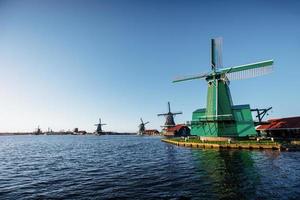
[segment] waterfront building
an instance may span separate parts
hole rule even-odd
[[[185,137],[190,135],[190,128],[189,130],[188,126],[181,124],[179,124],[171,127],[167,127],[164,131],[164,136],[171,137],[183,137],[181,136]]]
[[[300,116],[298,116],[296,117],[281,118],[273,119],[268,120],[268,124],[261,125],[256,128],[256,130],[260,132],[263,136],[264,135],[272,137],[289,138],[300,138]]]
[[[147,129],[149,130],[144,130],[143,135],[159,135],[159,131],[155,129]]]

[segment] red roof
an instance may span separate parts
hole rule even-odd
[[[148,129],[144,131],[145,133],[154,132],[160,132],[158,130],[154,129]]]
[[[258,128],[257,126],[257,130],[274,130],[291,129],[300,129],[300,116],[296,117],[283,118],[275,119],[271,119],[267,121],[271,124],[261,125]]]
[[[181,124],[177,124],[179,125],[175,125],[174,127],[169,127],[165,130],[168,132],[170,132],[179,131],[182,127],[186,127],[188,126]]]

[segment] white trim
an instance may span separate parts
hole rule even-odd
[[[216,116],[218,116],[218,79],[214,79],[216,80]]]

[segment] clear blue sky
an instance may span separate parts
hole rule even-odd
[[[159,129],[164,122],[164,118],[158,118],[156,114],[167,110],[166,103],[170,100],[174,111],[183,111],[184,114],[176,117],[176,121],[180,123],[190,120],[193,110],[206,106],[206,82],[202,80],[173,84],[171,80],[178,75],[194,74],[209,70],[209,58],[210,38],[220,36],[224,38],[223,53],[223,66],[244,64],[269,59],[275,59],[274,73],[253,79],[232,81],[230,86],[234,104],[249,104],[253,107],[263,107],[274,106],[270,117],[280,117],[300,115],[299,99],[300,71],[300,1],[236,1],[136,0],[63,1],[57,0],[30,1],[0,0],[0,131],[33,131],[39,124],[43,130],[50,126],[53,130],[78,128],[91,131],[95,129],[94,125],[100,116],[107,125],[104,130],[121,131],[137,131],[140,116],[151,123],[146,127]]]

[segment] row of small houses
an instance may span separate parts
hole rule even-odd
[[[288,138],[300,138],[300,116],[298,117],[280,118],[276,119],[272,119],[268,120],[266,124],[262,125],[259,125],[256,129],[259,134],[263,136],[271,137]],[[178,125],[164,129],[163,134],[164,136],[171,137],[177,137],[186,136],[190,135],[190,131],[189,127],[183,124],[178,124]],[[157,135],[161,134],[157,130],[153,129],[154,130],[145,130],[144,134],[151,135]]]

